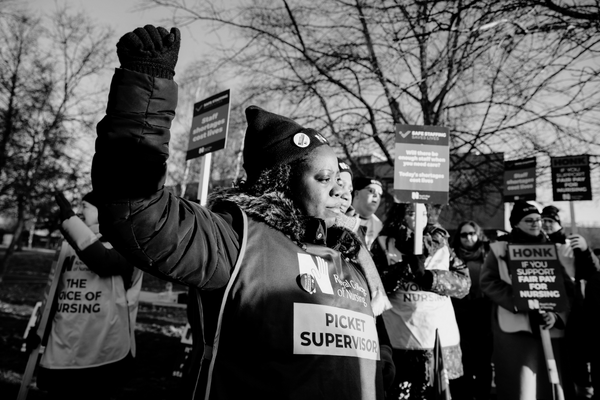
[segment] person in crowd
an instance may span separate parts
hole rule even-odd
[[[147,25],[123,36],[116,47],[121,65],[113,77],[106,115],[99,124],[92,170],[93,191],[100,193],[104,203],[100,211],[100,229],[123,254],[145,271],[198,288],[202,302],[205,350],[194,398],[233,399],[251,396],[262,399],[378,399],[377,361],[386,356],[381,350],[374,318],[390,306],[370,255],[357,236],[339,226],[341,197],[337,156],[321,134],[290,119],[255,106],[245,108],[247,125],[243,154],[246,177],[231,188],[222,188],[212,193],[207,207],[185,200],[164,189],[170,127],[177,101],[177,84],[172,80],[180,43],[180,31]]]
[[[356,212],[352,206],[352,202],[353,188],[352,184],[353,178],[353,174],[351,169],[349,165],[345,162],[339,161],[338,164],[340,175],[339,174],[340,183],[343,189],[341,196],[342,200],[342,213],[347,215],[352,216],[356,215]]]
[[[353,182],[353,200],[352,205],[356,212],[360,218],[361,230],[369,249],[378,235],[382,228],[383,224],[375,213],[379,207],[383,193],[383,187],[380,181],[370,177],[354,177]]]
[[[591,379],[591,383],[593,395],[592,400],[600,400],[600,342],[598,339],[598,326],[600,326],[600,271],[595,271],[588,276],[585,290],[585,294],[583,308],[584,312],[587,317],[585,320],[585,333],[588,335],[584,339],[589,346],[586,351],[589,355],[588,359],[590,364]]]
[[[344,162],[341,161],[338,163],[340,172],[340,183],[343,189],[341,195],[342,200],[341,213],[349,218],[345,218],[348,229],[356,233],[358,231],[360,219],[352,207],[352,195],[353,191],[352,184],[353,174],[349,166]],[[386,357],[382,357],[383,387],[384,391],[390,388],[393,383],[395,374],[395,366],[392,360],[392,354],[391,343],[381,315],[376,318],[376,325],[380,342],[381,352],[386,353]],[[363,236],[359,236],[365,245]]]
[[[121,256],[98,231],[98,198],[93,191],[83,196],[82,205],[83,221],[73,213],[71,205],[61,192],[56,195],[56,200],[60,208],[61,230],[69,245],[57,291],[58,300],[47,343],[37,375],[37,387],[48,392],[51,399],[78,399],[82,397],[93,399],[109,399],[119,392],[129,377],[135,355],[135,344],[134,331],[143,273]]]
[[[529,312],[516,310],[514,301],[512,283],[507,263],[507,243],[521,245],[550,243],[545,234],[541,231],[542,221],[541,215],[536,206],[523,201],[519,201],[514,204],[509,220],[512,226],[512,231],[497,242],[491,244],[491,252],[486,258],[481,271],[480,284],[482,292],[493,301],[492,315],[493,357],[497,400],[506,400],[552,399],[552,386],[549,381],[539,328],[550,330],[554,355],[556,359],[561,382],[563,382],[560,349],[566,321],[566,312],[557,312],[533,310]],[[564,267],[560,267],[569,301],[573,293],[573,286]],[[558,254],[565,250],[559,245]]]
[[[431,379],[435,333],[439,331],[444,362],[451,384],[463,374],[459,333],[450,297],[462,298],[469,292],[470,282],[468,269],[452,252],[447,243],[448,234],[438,223],[427,224],[423,233],[423,255],[414,255],[415,208],[410,204],[394,203],[387,214],[382,231],[373,245],[372,254],[393,308],[383,313],[383,317],[393,350],[393,358],[396,369],[396,378],[387,398],[396,399],[429,399],[432,395],[432,387],[427,384]]]
[[[457,391],[453,392],[453,396],[458,399],[488,400],[490,395],[492,380],[492,367],[491,360],[492,354],[491,311],[491,301],[482,292],[479,283],[481,269],[489,249],[489,243],[480,226],[472,220],[462,221],[458,226],[452,242],[452,247],[457,257],[467,266],[471,280],[471,286],[468,294],[461,299],[452,298],[453,305],[460,334],[460,341],[464,374],[457,382]]]
[[[564,346],[564,367],[565,389],[567,397],[575,398],[575,396],[584,397],[586,393],[591,391],[590,375],[588,366],[589,360],[589,348],[591,344],[586,331],[586,322],[588,318],[583,306],[586,282],[591,275],[600,269],[600,264],[596,256],[589,247],[586,239],[578,234],[567,235],[563,229],[558,207],[550,205],[543,208],[542,213],[542,228],[551,242],[564,245],[564,265],[569,276],[573,282],[575,291],[570,313],[566,324]]]

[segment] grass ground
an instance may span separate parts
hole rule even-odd
[[[54,252],[45,250],[24,250],[15,254],[0,286],[0,398],[9,400],[17,398],[22,376],[27,362],[27,354],[21,351],[24,332],[35,303],[41,301]],[[137,348],[136,367],[131,373],[131,378],[122,394],[115,400],[128,399],[160,400],[177,398],[175,394],[180,384],[180,378],[174,377],[172,373],[183,354],[183,346],[180,342],[180,333],[187,321],[184,308],[162,307],[141,304],[136,325],[136,336]],[[156,292],[165,291],[165,282],[145,273],[143,283],[143,290]],[[45,393],[33,386],[29,393],[28,399],[46,399]],[[175,285],[174,290],[186,290],[181,286]],[[0,259],[4,254],[4,249],[0,247]]]

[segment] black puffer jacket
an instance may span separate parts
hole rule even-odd
[[[310,289],[296,282],[265,275],[260,278],[260,294],[272,287],[291,287],[294,293],[281,292],[281,305],[291,304],[290,299],[314,299],[299,305],[314,303],[334,308],[344,321],[359,310],[372,330],[367,339],[377,339],[373,315],[370,309],[368,287],[366,301],[357,302],[367,283],[357,260],[356,245],[360,243],[354,234],[338,229],[327,232],[323,221],[304,217],[289,200],[275,195],[253,197],[231,190],[218,193],[207,208],[178,197],[163,188],[168,152],[169,130],[176,103],[177,88],[175,82],[125,70],[117,70],[113,79],[106,116],[99,124],[92,174],[94,190],[103,198],[104,204],[100,208],[100,230],[121,253],[139,268],[166,279],[178,281],[201,290],[205,320],[211,320],[204,337],[210,337],[214,334],[224,289],[226,291],[242,246],[244,227],[241,209],[248,215],[251,228],[285,244],[283,252],[295,254],[279,267],[288,271],[281,275],[298,275],[298,264],[307,254],[319,265],[319,256],[326,261],[325,277],[333,286],[330,299],[324,302],[317,301],[326,292],[304,293]],[[327,354],[301,355],[296,348],[263,348],[247,346],[248,354],[238,354],[241,369],[251,360],[255,368],[237,375],[230,360],[224,368],[236,376],[248,376],[247,381],[235,380],[224,386],[222,379],[215,383],[216,398],[232,398],[223,395],[232,391],[251,393],[262,398],[335,398],[361,399],[374,398],[376,383],[374,360],[359,354],[343,357]],[[234,314],[243,317],[246,304],[236,304],[238,298],[246,298],[248,289],[236,280],[226,301],[234,305]],[[278,320],[265,320],[264,324],[287,333],[296,319],[292,312]],[[253,330],[234,332],[242,338],[256,337],[257,343],[265,340]],[[289,227],[303,223],[303,237],[294,237]],[[355,349],[357,344],[348,338],[338,343],[343,349]],[[249,376],[263,376],[268,382],[251,382]],[[256,253],[249,267],[257,268]],[[266,311],[280,303],[264,304]],[[252,300],[253,306],[264,307],[260,302]],[[270,256],[265,254],[265,265],[269,265]],[[332,373],[322,374],[324,366]],[[292,343],[290,336],[281,343]],[[305,342],[294,339],[294,346]],[[353,328],[359,333],[360,323]],[[345,333],[332,331],[332,335]],[[247,310],[253,315],[257,310]]]

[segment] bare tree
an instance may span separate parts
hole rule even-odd
[[[0,279],[15,248],[26,221],[37,216],[43,210],[47,210],[53,202],[53,194],[58,190],[68,190],[76,193],[85,188],[94,131],[93,124],[102,108],[100,101],[102,90],[94,80],[113,59],[112,34],[109,30],[98,28],[82,14],[70,14],[64,9],[58,9],[46,25],[42,19],[22,11],[0,16],[0,134],[0,210],[13,214],[16,220],[16,227],[13,239],[0,266]]]
[[[496,162],[496,154],[502,151],[507,159],[540,156],[542,167],[547,165],[549,156],[598,151],[600,139],[597,135],[600,88],[598,78],[598,5],[592,0],[575,2],[571,5],[544,0],[478,1],[473,0],[427,1],[386,0],[375,2],[362,0],[282,1],[238,1],[235,5],[206,1],[192,5],[180,0],[152,0],[154,6],[167,7],[174,11],[174,25],[179,26],[195,23],[212,24],[216,28],[227,28],[237,40],[229,46],[218,48],[209,73],[228,71],[240,81],[245,98],[266,103],[325,132],[348,160],[360,171],[357,157],[378,153],[392,166],[396,124],[443,125],[452,131],[453,175],[450,204],[462,199],[481,200],[482,184],[472,181],[474,176],[489,182],[490,178],[467,159],[471,154],[490,155],[489,162]]]

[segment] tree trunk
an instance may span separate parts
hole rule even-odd
[[[20,239],[20,237],[24,229],[25,223],[24,215],[20,214],[15,231],[12,239],[10,245],[9,245],[3,258],[0,262],[0,283],[2,282],[4,275],[8,269],[10,259],[14,253],[17,245]]]

